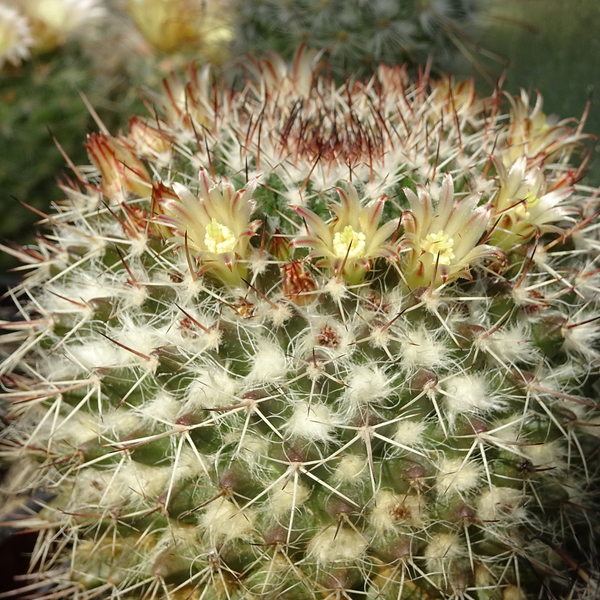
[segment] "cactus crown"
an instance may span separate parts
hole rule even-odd
[[[62,186],[67,197],[46,220],[53,232],[20,253],[31,274],[13,294],[22,317],[5,340],[21,345],[1,366],[14,424],[4,434],[4,454],[14,462],[10,493],[44,489],[53,497],[23,525],[41,528],[33,559],[42,589],[48,579],[54,584],[46,597],[102,598],[291,599],[535,599],[551,594],[572,598],[595,594],[593,503],[599,412],[594,400],[599,352],[596,198],[570,160],[586,140],[579,128],[548,119],[526,94],[509,99],[510,113],[503,113],[500,93],[481,99],[470,84],[420,77],[412,83],[402,67],[382,67],[372,79],[338,85],[320,74],[312,53],[301,49],[289,69],[276,55],[254,63],[240,91],[212,80],[209,66],[192,72],[187,84],[171,77],[153,103],[161,112],[155,119],[133,118],[127,135],[92,134],[87,145],[93,165]]]

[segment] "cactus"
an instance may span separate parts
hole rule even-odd
[[[598,429],[598,226],[597,193],[581,183],[586,138],[580,125],[545,116],[540,97],[478,97],[471,83],[408,77],[405,67],[381,67],[371,79],[336,84],[316,66],[314,53],[300,50],[290,68],[276,55],[249,64],[245,85],[235,89],[212,79],[210,67],[192,70],[187,83],[171,77],[151,103],[155,117],[134,117],[124,135],[91,134],[86,143],[92,166],[77,169],[62,186],[65,198],[44,221],[52,231],[19,252],[30,275],[12,293],[22,318],[4,325],[6,342],[19,347],[1,363],[7,413],[2,455],[11,465],[6,497],[35,493],[40,510],[11,525],[41,531],[33,555],[29,591],[45,598],[290,599],[444,599],[521,600],[598,597],[595,559]]]
[[[477,54],[477,40],[491,13],[490,4],[479,0],[324,0],[235,0],[237,10],[235,48],[257,52],[273,50],[286,54],[304,42],[314,48],[327,48],[329,52],[329,65],[337,74],[358,71],[369,72],[380,63],[398,64],[407,61],[413,64],[421,64],[432,58],[437,68],[448,69],[457,66],[456,58],[462,54],[472,59],[471,54]]]

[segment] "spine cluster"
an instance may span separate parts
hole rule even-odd
[[[32,586],[47,598],[342,599],[424,599],[531,600],[548,597],[594,599],[598,433],[600,415],[596,401],[600,350],[597,197],[580,182],[586,137],[576,123],[558,122],[543,114],[540,97],[478,97],[471,84],[408,78],[402,67],[381,67],[372,79],[338,85],[321,73],[312,53],[300,50],[289,69],[277,56],[253,63],[240,90],[215,82],[208,67],[192,71],[187,83],[171,77],[150,104],[160,112],[153,118],[133,117],[126,135],[92,134],[87,143],[91,166],[77,169],[63,187],[66,197],[44,221],[52,229],[34,247],[17,250],[30,274],[13,295],[22,320],[4,324],[5,340],[20,347],[1,364],[5,402],[12,404],[2,454],[14,464],[8,494],[44,489],[53,498],[18,526],[40,528]]]

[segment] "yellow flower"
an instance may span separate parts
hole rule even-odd
[[[251,198],[258,181],[251,182],[238,192],[228,180],[218,183],[211,180],[205,170],[201,168],[199,176],[199,197],[195,197],[184,185],[173,183],[173,193],[161,194],[157,200],[163,212],[156,220],[167,227],[175,234],[171,239],[179,248],[186,248],[200,266],[199,275],[209,271],[223,282],[234,285],[240,285],[247,272],[247,261],[251,248],[249,242],[261,221],[251,222],[250,218],[255,206],[255,201]]]
[[[560,234],[562,230],[554,224],[564,218],[568,212],[564,202],[573,192],[569,178],[563,178],[548,192],[547,183],[541,168],[537,166],[527,170],[527,159],[523,155],[507,171],[500,160],[493,159],[498,173],[499,191],[492,201],[494,212],[492,218],[494,228],[490,235],[490,241],[501,248],[508,250],[531,239],[534,235],[549,231],[554,231]]]
[[[200,50],[207,57],[214,61],[224,56],[226,45],[231,41],[233,33],[229,20],[230,11],[223,1],[201,2],[197,0],[129,0],[127,10],[145,39],[161,52],[172,53],[188,49]]]
[[[484,244],[478,244],[486,230],[491,210],[490,206],[478,207],[479,195],[473,195],[458,201],[454,201],[454,190],[452,177],[448,173],[443,182],[440,201],[435,205],[426,189],[420,186],[417,187],[418,196],[410,189],[404,190],[411,208],[404,213],[402,220],[405,230],[401,245],[406,251],[403,257],[401,269],[407,284],[411,288],[426,286],[435,287],[459,277],[468,277],[468,270],[472,263],[487,256],[503,257],[503,253],[500,249]]]
[[[14,9],[8,6],[0,5],[0,67],[2,67],[5,61],[17,66],[24,59],[29,58],[29,49],[33,42],[30,29],[27,22],[27,19]]]
[[[379,227],[385,200],[384,196],[362,207],[355,188],[349,182],[347,191],[336,187],[342,204],[332,206],[335,217],[330,223],[326,223],[312,211],[303,207],[295,207],[296,211],[302,216],[307,230],[307,235],[300,235],[292,242],[296,246],[312,248],[308,257],[321,257],[325,258],[319,264],[327,266],[351,284],[359,283],[371,267],[374,259],[378,257],[383,257],[389,260],[398,260],[398,254],[392,245],[386,242],[398,227],[398,220],[392,220]]]
[[[20,4],[23,11],[27,16],[30,22],[34,37],[36,51],[50,51],[64,44],[71,35],[83,34],[89,30],[89,24],[103,18],[107,13],[100,0],[21,0]]]

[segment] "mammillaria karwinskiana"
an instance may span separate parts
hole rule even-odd
[[[235,90],[211,79],[210,67],[192,71],[187,83],[171,77],[151,103],[159,115],[133,118],[125,135],[89,135],[90,168],[76,168],[35,247],[19,250],[29,276],[12,294],[22,320],[3,324],[7,341],[20,347],[2,364],[5,403],[10,403],[3,455],[13,463],[9,494],[44,491],[41,509],[14,526],[39,529],[31,588],[45,598],[342,599],[447,599],[514,600],[594,598],[598,430],[598,204],[596,191],[581,184],[582,171],[573,160],[586,152],[580,127],[544,116],[539,98],[478,97],[471,83],[408,77],[404,68],[382,66],[371,79],[335,84],[313,64],[314,54],[300,50],[290,68],[274,55],[251,64],[244,84]]]

